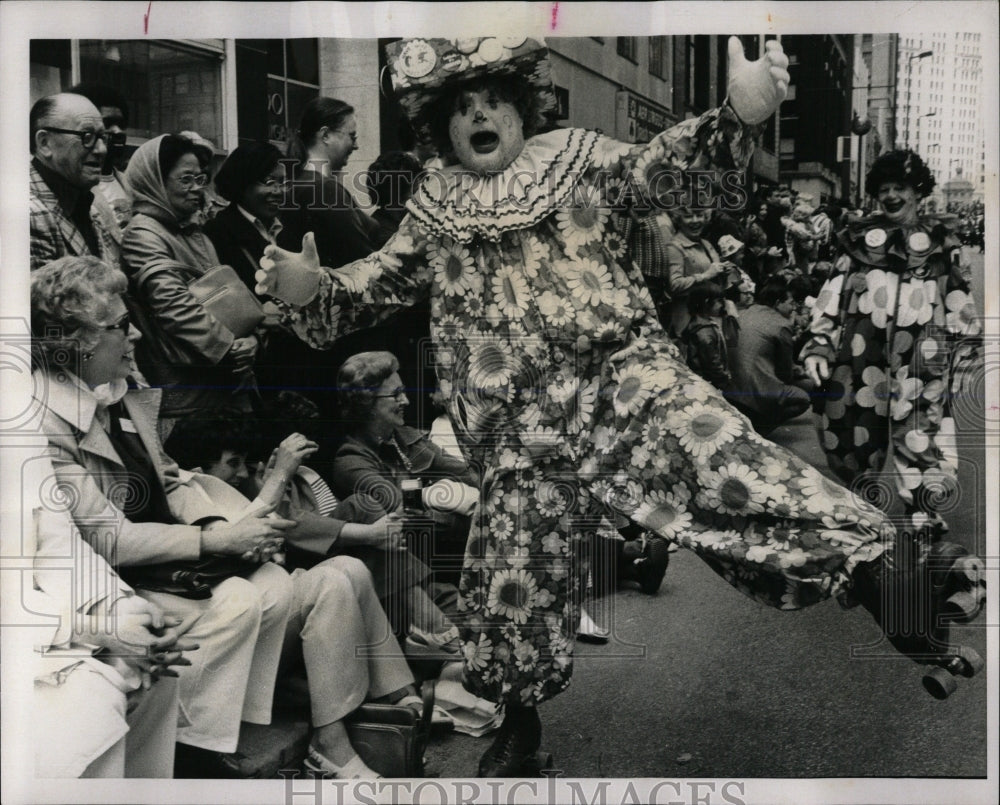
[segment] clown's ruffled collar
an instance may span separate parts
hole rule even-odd
[[[918,271],[935,256],[939,256],[961,245],[948,226],[948,217],[921,216],[916,227],[905,227],[888,219],[883,215],[873,215],[848,224],[838,238],[843,249],[856,260],[870,266],[883,268],[895,266]]]
[[[416,190],[407,204],[407,210],[416,219],[431,229],[449,236],[460,242],[467,243],[478,237],[496,241],[504,232],[532,227],[566,201],[578,181],[593,161],[595,146],[601,135],[580,129],[561,129],[536,136],[527,141],[521,153],[504,171],[490,176],[479,176],[458,166],[429,175]]]

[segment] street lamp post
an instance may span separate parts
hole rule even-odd
[[[920,122],[923,118],[932,117],[936,116],[936,110],[931,111],[917,118],[916,133],[916,141],[917,145],[915,150],[919,153],[920,143]]]
[[[858,137],[857,166],[857,181],[855,197],[856,207],[861,208],[862,186],[862,176],[864,165],[864,158],[863,141],[864,135],[870,131],[872,127],[871,121],[866,114],[862,119],[855,113],[852,122],[852,132]],[[846,191],[844,196],[847,197]]]
[[[909,148],[909,134],[911,111],[912,105],[911,101],[912,91],[911,81],[912,77],[912,65],[914,60],[919,60],[933,56],[933,50],[927,50],[908,56],[907,85],[907,111],[905,137],[904,136],[905,147]]]

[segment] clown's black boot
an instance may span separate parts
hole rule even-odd
[[[981,579],[981,565],[960,546],[942,541],[932,545],[917,540],[910,542],[903,538],[893,551],[874,561],[860,565],[855,571],[852,596],[871,613],[895,649],[928,667],[922,682],[928,692],[940,699],[947,698],[957,687],[955,676],[972,677],[984,667],[984,662],[974,649],[950,644],[949,623],[956,621],[967,622],[977,615],[985,600],[985,586]]]
[[[479,761],[478,777],[527,777],[536,775],[544,769],[552,767],[552,755],[540,751],[541,725],[536,707],[508,706],[504,720],[493,743]]]

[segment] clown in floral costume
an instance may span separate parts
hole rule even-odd
[[[341,268],[321,269],[309,235],[300,255],[269,247],[258,274],[258,291],[283,299],[294,331],[315,347],[327,346],[342,333],[377,323],[401,308],[429,297],[438,376],[463,453],[483,478],[479,507],[465,557],[460,599],[466,688],[505,706],[505,723],[478,767],[480,776],[519,776],[527,771],[541,739],[537,706],[569,685],[580,598],[578,560],[582,545],[608,514],[623,513],[641,526],[696,552],[727,581],[759,601],[791,611],[847,589],[860,567],[873,567],[887,545],[884,515],[757,434],[712,386],[688,370],[659,323],[650,294],[626,252],[624,233],[630,199],[657,194],[652,185],[665,169],[743,169],[750,158],[754,125],[766,120],[785,96],[787,60],[777,42],[769,42],[763,59],[747,63],[738,40],[731,40],[728,105],[678,125],[646,144],[630,146],[589,131],[567,129],[529,136],[552,96],[544,49],[535,40],[408,40],[390,45],[389,60],[400,101],[418,130],[423,127],[461,163],[429,177],[417,188],[399,230],[379,253]]]
[[[904,529],[910,533],[925,532],[931,541],[938,541],[947,528],[937,510],[949,507],[958,491],[951,397],[962,389],[962,375],[977,359],[981,330],[970,293],[967,269],[960,262],[960,240],[937,218],[917,216],[917,202],[932,191],[935,180],[918,155],[903,149],[880,156],[867,176],[867,192],[878,199],[884,213],[852,223],[838,235],[840,254],[831,277],[819,292],[811,325],[812,339],[805,345],[806,366],[817,386],[824,383],[823,441],[831,468],[847,483],[870,498],[887,501],[894,490],[903,502],[907,517]]]

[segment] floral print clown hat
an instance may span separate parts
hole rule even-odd
[[[538,120],[532,121],[537,129],[549,119],[557,106],[555,94],[551,79],[548,52],[543,40],[519,36],[450,39],[440,38],[410,38],[389,44],[385,49],[394,92],[419,139],[430,139],[428,108],[439,96],[442,89],[467,80],[495,75],[519,75],[535,89]]]

